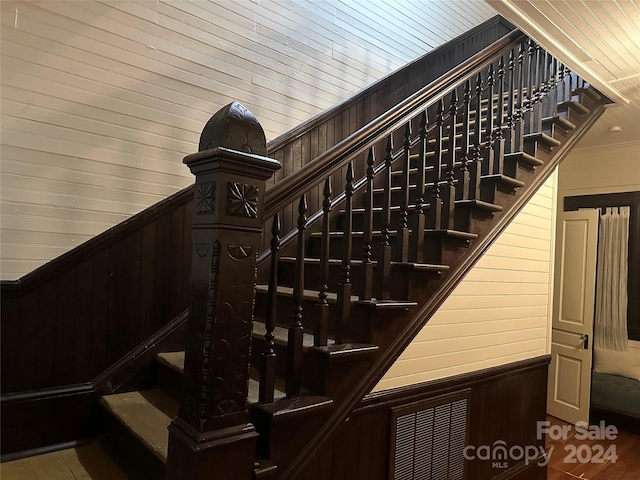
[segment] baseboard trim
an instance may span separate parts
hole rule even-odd
[[[354,408],[354,413],[371,408],[377,408],[382,405],[395,403],[399,401],[408,402],[414,398],[418,399],[427,395],[432,396],[442,392],[466,388],[483,382],[489,379],[497,379],[512,375],[516,373],[549,365],[551,358],[549,354],[535,357],[475,371],[438,379],[371,393],[365,396],[358,407]]]
[[[75,448],[92,443],[96,440],[93,438],[87,438],[87,439],[68,441],[27,450],[3,455],[0,456],[0,463],[3,463],[33,456],[45,454],[68,449]]]

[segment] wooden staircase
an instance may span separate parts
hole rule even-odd
[[[262,205],[256,193],[255,208],[264,215],[265,235],[272,248],[259,256],[248,380],[248,418],[256,430],[254,461],[251,465],[254,478],[306,479],[306,465],[321,444],[333,434],[360,399],[370,391],[470,269],[601,114],[606,99],[541,48],[516,32],[398,105],[290,177],[267,190]],[[183,414],[185,394],[180,385],[185,367],[185,352],[160,354],[156,389],[103,396],[106,438],[141,479],[164,478],[167,459],[168,426]],[[281,232],[281,216],[291,211],[298,232]],[[342,192],[333,191],[332,175],[346,167]],[[184,160],[190,166],[206,160],[206,150]],[[187,352],[187,371],[193,368],[196,353]],[[192,329],[186,344],[203,341]],[[222,472],[220,478],[245,478]],[[210,257],[205,270],[214,276]],[[310,212],[310,203],[319,208]],[[226,155],[224,148],[215,155]],[[229,471],[234,469],[231,455]]]

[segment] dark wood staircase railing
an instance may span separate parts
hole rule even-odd
[[[263,479],[306,479],[307,464],[381,378],[462,279],[601,114],[606,99],[520,32],[512,32],[375,118],[286,177],[267,187],[280,164],[267,156],[264,133],[252,114],[235,102],[214,116],[203,132],[202,151],[184,159],[196,176],[191,257],[191,297],[184,358],[178,354],[171,380],[158,382],[181,402],[161,400],[162,417],[171,422],[168,444],[151,454],[136,446],[127,459],[147,458],[139,473],[145,478],[191,479],[196,478]],[[128,435],[112,421],[104,430],[114,444]],[[102,402],[111,413],[119,410],[114,399],[105,397]],[[159,425],[160,434],[166,436],[166,425]],[[159,400],[157,393],[140,396]],[[255,399],[250,390],[257,383]]]
[[[322,194],[321,211],[309,212],[307,194],[292,187],[288,197],[298,214],[294,242],[283,242],[279,211],[267,220],[270,248],[255,277],[255,244],[270,190],[260,197],[266,176],[278,166],[265,156],[242,152],[231,135],[212,135],[226,142],[184,160],[195,170],[197,187],[193,263],[194,303],[189,317],[186,355],[173,361],[172,380],[159,380],[161,387],[182,401],[162,400],[158,391],[119,394],[102,400],[109,411],[118,416],[123,402],[157,403],[167,424],[171,421],[168,451],[144,458],[139,449],[129,452],[127,460],[139,464],[144,478],[158,478],[166,471],[169,478],[206,478],[214,471],[222,478],[245,479],[316,478],[317,455],[355,407],[374,386],[457,285],[603,111],[604,98],[520,34],[485,58],[482,65],[441,83],[444,87],[420,100],[408,99],[418,106],[409,114],[398,107],[402,121],[390,117],[391,129],[379,118],[381,135],[359,133],[336,147],[345,167],[344,191],[338,194],[332,187],[332,170],[327,168],[311,185]],[[248,355],[247,330],[250,309],[237,307],[247,302],[254,287],[251,279],[257,278],[251,359]],[[130,443],[121,425],[127,421],[111,421],[105,433],[112,443]],[[356,180],[352,158],[365,148],[368,169]],[[229,110],[245,110],[232,104],[217,115],[225,117]],[[157,427],[159,438],[166,438],[166,424]],[[229,191],[230,185],[246,185]],[[320,478],[332,478],[329,470]],[[175,387],[182,377],[183,389]]]
[[[467,273],[603,111],[601,95],[519,32],[513,32],[397,105],[266,191],[263,204],[256,193],[252,209],[256,226],[264,218],[271,225],[270,250],[257,261],[264,260],[258,278],[269,282],[256,287],[255,322],[264,322],[264,334],[253,335],[253,356],[259,364],[259,402],[251,404],[247,416],[238,397],[233,400],[234,409],[226,410],[228,396],[243,393],[229,388],[230,382],[246,379],[231,360],[222,359],[230,345],[244,345],[244,331],[220,330],[226,322],[228,306],[218,293],[218,263],[213,268],[208,252],[193,260],[195,274],[202,306],[192,305],[185,363],[186,389],[178,417],[172,422],[167,470],[170,479],[185,478],[205,478],[212,467],[225,478],[303,478],[306,464],[371,389]],[[235,139],[219,132],[212,135],[226,142],[184,160],[191,166],[196,158],[206,170],[196,171],[198,192],[202,176],[215,185],[234,182],[234,174],[247,175],[248,169],[221,172],[206,166],[206,158],[232,155],[237,166],[242,160],[255,168],[268,158],[229,152]],[[242,221],[233,226],[214,222],[208,227],[214,251],[218,236],[225,239],[217,251],[237,247],[253,256],[255,242],[215,233],[221,229],[249,232]],[[280,213],[294,206],[297,212],[295,242],[281,241]],[[251,292],[254,286],[225,275],[227,296],[235,298],[234,289]],[[331,189],[333,174],[346,168],[341,195]],[[354,162],[365,153],[367,167],[360,179],[354,176]],[[320,210],[309,212],[308,193],[321,193]],[[198,377],[198,398],[190,391],[188,379]],[[206,344],[206,338],[217,339],[219,358]],[[274,395],[277,378],[284,379],[284,394]],[[209,213],[226,209],[222,195]],[[236,464],[229,461],[229,445],[236,445]],[[236,268],[253,272],[255,263],[236,264]],[[241,107],[234,104],[218,113],[219,117]],[[245,373],[251,368],[247,350],[236,358],[247,358]],[[259,460],[252,474],[247,467],[256,461],[255,441]],[[196,209],[194,229],[203,229]],[[277,328],[287,334],[277,341]],[[216,362],[203,355],[211,350]],[[238,320],[246,326],[246,313]]]

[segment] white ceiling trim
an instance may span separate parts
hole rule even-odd
[[[629,104],[630,100],[610,83],[614,82],[606,80],[600,75],[591,69],[586,63],[592,60],[572,39],[562,33],[561,29],[557,27],[557,32],[551,32],[540,25],[527,16],[514,0],[484,0],[489,4],[500,14],[519,28],[531,38],[547,50],[551,52],[560,60],[569,66],[575,72],[586,79],[601,92],[616,103]],[[578,58],[576,51],[583,53],[585,58]],[[520,2],[528,6],[530,2]],[[574,52],[569,48],[572,45]]]

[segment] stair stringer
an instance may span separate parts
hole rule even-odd
[[[291,479],[300,478],[306,465],[325,442],[329,440],[364,396],[370,392],[458,285],[550,176],[555,169],[593,125],[604,111],[604,106],[596,103],[587,117],[562,143],[553,153],[542,153],[538,155],[544,161],[544,165],[536,168],[529,183],[519,191],[516,196],[508,197],[501,203],[504,208],[502,212],[496,212],[492,221],[483,223],[491,225],[470,246],[459,256],[456,263],[450,263],[450,270],[443,273],[439,287],[429,295],[423,295],[414,299],[418,305],[411,313],[411,318],[404,321],[405,326],[401,331],[381,352],[366,374],[353,379],[353,387],[349,393],[337,402],[332,413],[310,442],[302,448],[300,452],[278,478],[283,479]]]

